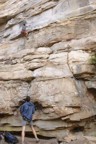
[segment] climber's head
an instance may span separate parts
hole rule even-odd
[[[28,95],[25,100],[25,101],[30,102],[30,97]]]
[[[23,25],[25,26],[26,25],[26,21],[23,21],[22,24]]]

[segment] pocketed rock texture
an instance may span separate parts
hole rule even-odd
[[[36,103],[38,107],[34,116],[34,125],[37,132],[39,136],[43,136],[43,138],[55,138],[62,144],[76,144],[80,143],[87,144],[96,143],[95,137],[96,135],[96,88],[96,66],[90,64],[90,58],[92,52],[96,51],[96,0],[0,0],[0,130],[14,131],[21,132],[21,122],[22,120],[20,116],[14,116],[14,111],[19,107],[20,101],[22,101],[26,96],[30,96],[32,101]],[[21,36],[22,25],[22,21],[26,21],[26,28],[28,32],[28,38]],[[27,127],[26,131],[30,132],[30,128]],[[58,143],[56,140],[56,144]]]

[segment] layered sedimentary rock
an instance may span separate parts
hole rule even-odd
[[[96,35],[95,31],[96,27],[96,4],[95,0],[86,0],[82,1],[76,0],[23,0],[7,0],[9,1],[3,0],[5,1],[0,1],[0,130],[21,131],[21,119],[20,114],[18,117],[14,116],[14,111],[19,107],[20,103],[26,96],[30,96],[33,102],[37,103],[38,107],[34,116],[34,125],[38,134],[45,137],[56,138],[63,143],[74,141],[74,144],[78,141],[80,144],[78,136],[90,136],[96,136],[95,120],[96,110],[96,67],[90,63],[91,53],[95,50],[96,42]],[[22,25],[22,21],[26,21],[26,28],[29,34],[27,38],[21,35]],[[85,137],[84,142],[81,139],[81,143],[86,143]],[[27,131],[30,131],[29,127],[27,127]],[[88,141],[88,142],[92,140],[88,137]]]

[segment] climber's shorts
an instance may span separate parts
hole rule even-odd
[[[31,122],[25,121],[27,120],[22,120],[22,126],[26,126],[26,124],[29,124],[31,127],[33,124],[32,120]]]
[[[22,30],[21,33],[22,36],[27,36],[28,34],[29,33],[25,30]]]

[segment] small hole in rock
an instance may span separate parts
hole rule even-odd
[[[84,131],[84,127],[82,126],[77,126],[75,127],[74,127],[70,130],[72,133]]]

